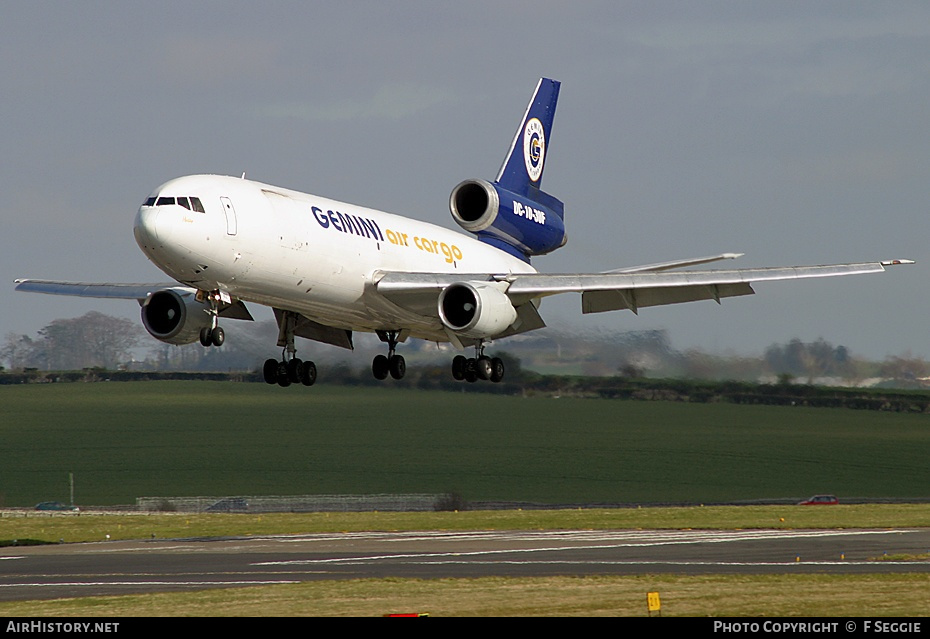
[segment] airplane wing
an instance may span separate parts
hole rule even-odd
[[[173,289],[185,295],[198,295],[198,289],[175,283],[95,283],[59,281],[32,279],[16,279],[16,291],[80,297],[135,300],[141,305],[145,304],[147,299],[156,292],[168,289]],[[230,300],[229,304],[222,304],[218,310],[220,316],[231,319],[242,319],[252,321],[253,319],[245,304],[240,300]]]
[[[69,282],[32,279],[17,279],[15,291],[19,291],[69,296],[116,299],[134,299],[142,303],[150,294],[166,288],[184,288],[175,283],[137,284],[95,283]]]
[[[417,315],[439,319],[438,301],[444,290],[455,284],[486,284],[506,295],[516,312],[516,319],[503,331],[494,335],[499,338],[544,327],[545,323],[533,302],[547,296],[570,292],[581,293],[583,314],[627,309],[637,313],[640,308],[710,299],[720,302],[722,298],[754,294],[752,282],[801,279],[881,272],[888,266],[914,263],[909,260],[902,260],[811,266],[681,271],[676,269],[739,256],[733,253],[715,256],[674,261],[621,269],[604,273],[558,274],[530,273],[496,273],[376,272],[372,279],[373,288],[388,301]],[[201,295],[197,289],[175,283],[145,284],[85,283],[25,279],[16,281],[16,290],[61,295],[117,299],[134,299],[144,306],[152,295],[169,288],[186,297]],[[347,348],[352,348],[351,336],[344,330],[340,330],[303,318],[298,335]],[[251,320],[252,316],[241,300],[227,297],[217,310],[219,315],[226,318]],[[464,338],[444,328],[450,341],[459,345],[474,342],[473,336]]]
[[[699,271],[667,272],[661,269],[678,268],[693,259],[680,262],[639,267],[626,271],[591,274],[453,274],[386,272],[375,278],[377,291],[398,305],[424,314],[427,309],[436,314],[436,301],[440,292],[451,284],[459,282],[497,282],[507,284],[506,294],[518,310],[532,300],[561,293],[574,292],[582,294],[582,313],[591,313],[627,309],[637,313],[639,308],[710,299],[720,302],[721,298],[755,294],[750,284],[754,282],[826,277],[881,272],[890,265],[914,263],[909,260],[898,260],[830,265]],[[727,258],[699,258],[704,261]]]

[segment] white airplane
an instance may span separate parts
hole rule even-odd
[[[540,189],[560,84],[545,77],[539,81],[495,182],[467,180],[454,187],[449,201],[452,217],[471,236],[392,214],[236,177],[198,175],[176,178],[157,188],[142,204],[133,224],[136,241],[148,258],[177,282],[165,284],[96,284],[18,279],[16,290],[54,294],[139,300],[143,325],[154,338],[173,344],[221,345],[225,338],[219,319],[252,319],[244,301],[272,306],[278,325],[282,360],[268,359],[262,371],[268,384],[315,383],[317,372],[314,363],[296,358],[295,336],[352,349],[354,331],[374,332],[388,345],[387,355],[378,355],[371,366],[376,379],[404,377],[405,359],[395,351],[408,337],[450,343],[459,349],[474,346],[475,357],[455,356],[451,372],[456,379],[501,381],[504,375],[503,361],[483,354],[488,341],[544,327],[538,308],[542,297],[567,292],[581,293],[582,313],[646,307],[753,294],[751,282],[880,272],[890,264],[911,263],[906,260],[815,266],[696,271],[677,269],[740,256],[732,253],[594,273],[542,274],[531,265],[531,257],[548,253],[566,244],[563,203]]]

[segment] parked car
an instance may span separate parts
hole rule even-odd
[[[248,501],[244,498],[232,497],[234,498],[223,498],[206,508],[206,512],[248,512],[249,506]]]
[[[75,507],[66,505],[61,502],[55,501],[46,501],[40,503],[35,506],[35,510],[46,511],[74,511],[79,510]]]
[[[815,495],[799,503],[798,505],[836,505],[839,503],[838,498],[834,495],[822,494],[824,495]]]

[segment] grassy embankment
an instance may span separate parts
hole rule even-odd
[[[132,504],[138,496],[460,493],[467,500],[533,501],[543,503],[709,503],[772,498],[799,498],[822,492],[865,498],[917,498],[927,496],[930,474],[925,452],[930,449],[930,415],[837,409],[532,397],[528,398],[381,388],[326,387],[280,389],[264,385],[211,382],[149,382],[0,386],[0,437],[4,442],[0,472],[0,506],[30,506],[45,500],[69,501],[68,473],[75,473],[75,501],[80,505]]]
[[[30,511],[6,512],[0,519],[0,542],[8,545],[11,540],[35,540],[48,543],[97,541],[129,539],[157,539],[336,532],[430,530],[673,529],[792,529],[889,528],[930,526],[930,504],[865,504],[822,507],[783,506],[598,509],[494,511],[424,513],[342,513],[192,514],[176,513],[108,515],[102,514],[53,514]]]

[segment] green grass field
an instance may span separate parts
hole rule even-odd
[[[0,436],[3,442],[0,470],[0,505],[28,506],[44,500],[68,501],[68,472],[74,472],[77,504],[100,505],[133,503],[137,496],[255,495],[274,494],[461,493],[467,500],[525,500],[546,503],[635,502],[711,502],[802,496],[828,491],[844,497],[925,498],[930,490],[930,415],[845,410],[535,397],[528,398],[376,388],[327,387],[281,389],[260,384],[212,382],[144,382],[0,386]]]

